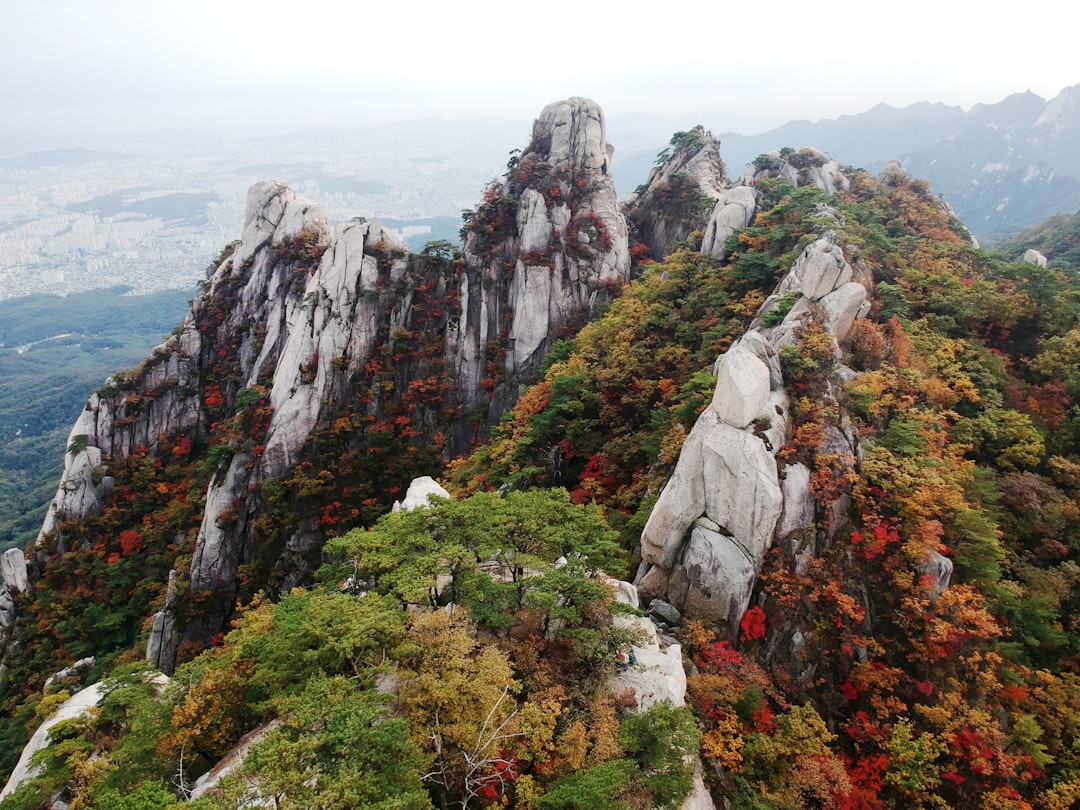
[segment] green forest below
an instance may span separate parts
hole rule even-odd
[[[41,295],[0,301],[0,550],[25,545],[36,536],[61,475],[68,433],[89,394],[111,374],[136,366],[182,319],[193,291],[171,291],[139,296],[124,295],[124,288],[83,293],[64,297]]]

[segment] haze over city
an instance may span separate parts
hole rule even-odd
[[[70,140],[133,127],[183,132],[262,133],[332,126],[354,126],[434,116],[495,116],[530,119],[546,102],[576,94],[596,99],[610,116],[636,111],[662,115],[723,115],[725,129],[753,132],[796,118],[818,119],[861,112],[882,101],[896,107],[923,100],[967,107],[1028,89],[1048,99],[1076,81],[1072,27],[1056,23],[1061,5],[1035,0],[1007,18],[973,7],[918,0],[895,7],[841,0],[807,6],[786,1],[762,6],[694,2],[550,10],[532,4],[508,5],[496,2],[377,4],[319,0],[303,5],[276,0],[162,2],[53,0],[37,3],[6,3],[0,11],[0,95],[4,100],[0,147],[23,148],[32,135],[34,149],[70,144]]]

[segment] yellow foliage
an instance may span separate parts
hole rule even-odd
[[[556,775],[562,775],[581,770],[584,766],[588,749],[588,732],[582,721],[575,721],[560,737],[555,750],[555,757],[554,762]]]
[[[704,734],[701,741],[701,748],[702,756],[715,761],[717,765],[729,773],[735,775],[741,773],[743,760],[741,753],[744,741],[737,718],[729,714],[716,721],[715,726]]]
[[[1043,807],[1047,810],[1072,810],[1080,800],[1080,777],[1075,777],[1067,781],[1055,784],[1043,797]]]
[[[40,720],[45,720],[52,716],[71,696],[69,690],[61,690],[55,693],[46,695],[40,700],[35,708],[35,713]]]

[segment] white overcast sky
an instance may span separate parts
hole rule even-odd
[[[967,107],[1029,89],[1047,99],[1080,80],[1075,21],[1060,0],[1028,0],[1024,3],[915,0],[886,4],[872,0],[655,2],[553,2],[502,0],[373,3],[367,0],[0,0],[0,132],[94,131],[129,126],[231,130],[244,123],[269,132],[442,116],[496,116],[531,119],[546,103],[573,95],[591,96],[611,115],[630,112],[760,119],[773,124],[796,118],[820,119],[861,112],[882,101],[897,107],[923,100]]]

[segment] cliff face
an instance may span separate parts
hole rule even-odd
[[[705,129],[697,127],[689,131],[677,133],[672,139],[669,149],[662,152],[646,183],[627,201],[628,218],[642,241],[646,244],[653,259],[660,260],[668,255],[695,230],[703,230],[713,217],[714,210],[728,192],[725,167],[720,155],[720,143]]]
[[[582,324],[594,307],[630,275],[626,223],[619,209],[609,169],[613,148],[607,143],[603,114],[596,102],[577,97],[545,107],[535,123],[530,144],[512,161],[506,180],[488,187],[484,200],[467,222],[464,248],[465,266],[460,282],[460,319],[448,333],[447,351],[456,375],[464,420],[455,434],[454,452],[463,451],[484,423],[492,423],[516,400],[519,383],[533,376],[554,340]]]
[[[151,656],[165,671],[171,670],[178,640],[196,641],[220,630],[240,587],[254,586],[253,577],[272,576],[274,587],[287,588],[311,575],[322,540],[341,516],[356,517],[390,499],[412,474],[437,472],[442,451],[459,452],[517,399],[520,385],[532,378],[556,337],[582,324],[598,301],[628,277],[627,229],[616,203],[602,113],[594,102],[578,98],[547,106],[534,125],[532,139],[503,182],[493,184],[470,221],[462,259],[444,253],[415,255],[375,221],[332,226],[325,208],[277,182],[258,183],[249,192],[242,237],[218,262],[181,327],[136,371],[114,377],[92,396],[72,431],[63,479],[38,539],[40,565],[72,551],[64,525],[95,514],[112,504],[116,463],[135,454],[154,454],[178,438],[209,450],[204,506],[189,562],[182,561],[152,628]],[[364,482],[328,482],[325,464],[338,460],[342,480],[354,466]],[[187,590],[212,596],[193,616],[176,595]],[[330,488],[338,500],[304,509],[305,494]],[[364,467],[379,453],[387,454],[385,482]],[[288,501],[290,520],[274,519]]]

